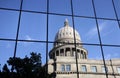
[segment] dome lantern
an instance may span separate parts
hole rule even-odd
[[[64,23],[65,28],[67,26],[69,26],[69,23],[67,18]]]

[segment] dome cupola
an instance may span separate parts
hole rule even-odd
[[[64,22],[64,27],[60,28],[55,37],[55,42],[68,42],[68,43],[74,43],[74,31],[75,31],[75,38],[76,38],[76,43],[80,43],[81,42],[81,39],[79,33],[70,26],[69,23],[67,19],[65,20],[65,22]],[[54,44],[56,46],[56,44]],[[58,45],[58,44],[57,45]]]

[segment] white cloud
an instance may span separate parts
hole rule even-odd
[[[25,38],[27,40],[32,40],[32,38],[28,35],[26,35]]]
[[[117,58],[119,54],[117,53],[112,54],[114,53],[105,55],[105,59],[109,60],[110,59]]]
[[[28,46],[32,44],[34,42],[23,42],[23,46]],[[28,35],[26,35],[25,38],[25,40],[33,40],[33,38],[32,38]]]
[[[111,26],[112,22],[104,21],[106,22],[103,22],[99,23],[99,29],[100,33],[103,33],[104,33],[104,34],[103,36],[105,36],[111,33],[113,31],[109,31],[108,33],[105,33],[103,32],[107,31],[106,28],[107,30],[110,24]],[[95,26],[89,30],[86,34],[87,39],[92,39],[92,38],[97,36],[98,35],[97,26]]]
[[[109,60],[114,58],[118,58],[119,57],[119,53],[113,53],[115,54],[111,53],[107,53],[109,54],[104,54],[104,56],[105,60]],[[104,59],[102,57],[102,55],[98,55],[94,57],[96,58],[94,59],[100,60]]]

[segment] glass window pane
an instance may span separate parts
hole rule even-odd
[[[82,65],[82,72],[87,72],[87,69],[85,65]]]
[[[97,17],[108,18],[115,18],[115,14],[112,3],[112,0],[94,0],[96,10],[97,16]]]
[[[87,58],[89,59],[93,59],[94,61],[94,59],[98,60],[102,60],[102,55],[100,46],[88,45],[83,45],[83,49],[84,47],[86,49],[88,53]]]
[[[65,71],[65,65],[61,65],[61,71]]]
[[[50,2],[49,7],[49,9],[51,13],[65,14],[71,14],[71,9],[70,0],[50,0],[49,4]]]
[[[15,42],[11,41],[0,41],[0,58],[1,70],[4,64],[7,64],[7,59],[8,61],[10,57],[13,57],[14,53]],[[9,66],[8,65],[8,67],[9,67]]]
[[[49,39],[48,37],[49,41],[54,41],[55,39],[55,37],[60,28],[64,27],[65,18],[66,19],[68,19],[69,23],[69,24],[72,28],[72,21],[71,17],[67,16],[62,16],[54,15],[50,15],[49,18],[49,22],[48,26],[49,24],[48,29],[48,35]],[[63,33],[63,35],[64,35],[64,34]]]
[[[71,71],[71,66],[70,65],[66,65],[66,71]]]
[[[12,11],[0,10],[0,19],[1,17],[0,22],[0,26],[1,24],[0,29],[0,38],[10,38],[15,39],[16,37],[17,30],[18,22],[18,14],[20,13]]]
[[[0,8],[6,8],[15,9],[19,9],[20,7],[21,0],[0,0]]]
[[[93,19],[86,18],[82,18],[76,17],[75,20],[75,29],[79,32],[81,39],[82,43],[99,43],[98,33],[95,20]]]
[[[92,0],[75,0],[73,1],[74,15],[87,16],[94,16],[93,8],[92,4]]]
[[[120,0],[113,0],[114,2],[117,13],[117,15],[120,21]]]
[[[92,66],[91,69],[92,72],[97,72],[97,67],[96,66]]]
[[[98,22],[99,26],[99,28],[101,39],[103,44],[117,45],[119,45],[120,43],[120,32],[119,28],[118,23],[117,21],[103,20],[99,20]]]
[[[115,46],[111,47],[107,46],[103,46],[104,56],[106,60],[115,59],[116,59],[116,60],[120,58],[120,53],[119,50],[120,52],[120,47],[113,47]]]
[[[19,37],[19,39],[30,40],[44,40],[45,42],[46,38],[46,15],[42,14],[32,13],[23,12],[22,14],[20,26]]]
[[[42,12],[46,12],[47,8],[47,0],[23,0],[23,10],[37,11]]]
[[[41,61],[42,59],[42,64],[43,66],[46,62],[46,44],[45,43],[31,42],[18,42],[17,48],[16,57],[24,58],[26,55],[29,57],[31,52],[38,53],[40,53],[42,58]]]
[[[105,73],[105,68],[106,67],[102,66],[102,72]]]

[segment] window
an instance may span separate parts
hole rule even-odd
[[[66,71],[71,71],[71,66],[70,65],[66,65]]]
[[[117,71],[120,75],[120,67],[117,67]]]
[[[91,69],[92,72],[97,72],[97,67],[96,66],[92,66]]]
[[[56,56],[59,56],[59,51],[56,51]]]
[[[102,72],[105,73],[105,67],[103,65],[102,68]],[[108,68],[106,66],[106,71],[108,72]]]
[[[61,71],[65,71],[65,65],[61,65]]]
[[[60,56],[64,56],[64,50],[62,48],[60,51]]]
[[[82,72],[87,72],[87,69],[85,65],[82,65]]]

